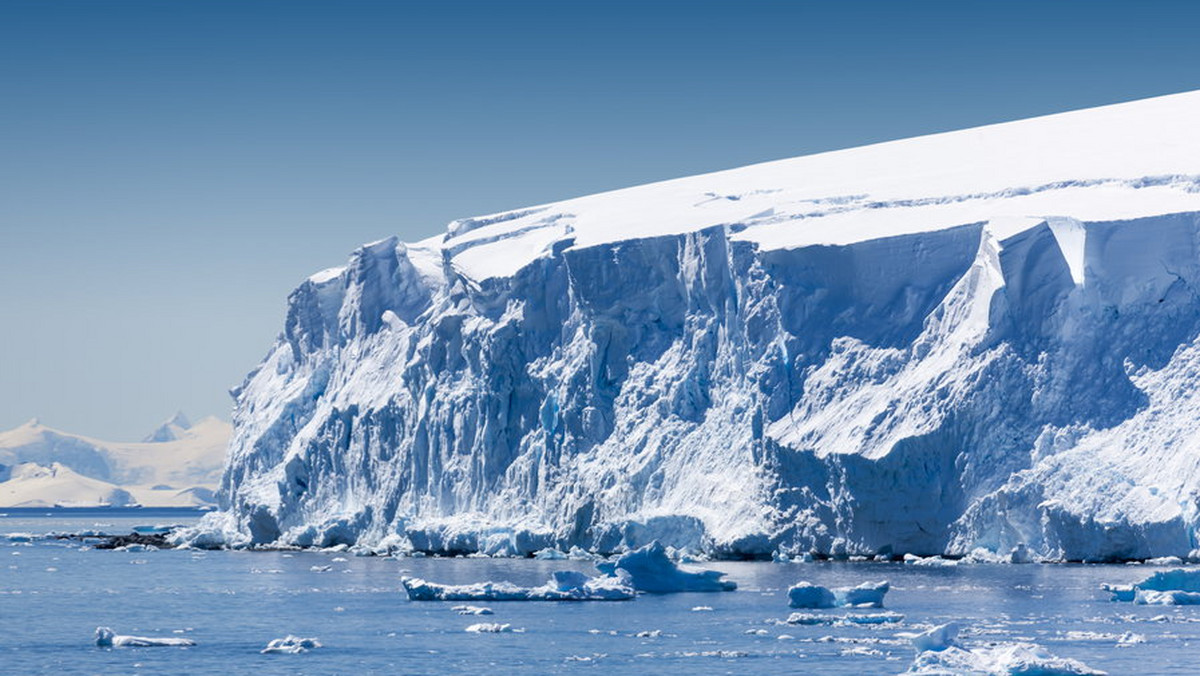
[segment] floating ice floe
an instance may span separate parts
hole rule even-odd
[[[839,607],[882,608],[884,597],[889,590],[889,582],[863,583],[857,586],[829,589],[803,581],[788,589],[789,605],[794,608],[809,608],[818,609]]]
[[[903,558],[904,564],[910,565],[928,567],[953,567],[959,565],[959,560],[952,559],[948,559],[938,556],[923,557],[912,554],[905,554]]]
[[[479,606],[467,605],[460,605],[452,607],[452,610],[461,615],[492,615],[493,611],[489,608]]]
[[[479,623],[468,626],[465,631],[469,633],[509,633],[523,631],[513,629],[511,624],[505,623]]]
[[[181,637],[146,637],[118,635],[109,627],[97,627],[95,635],[95,642],[98,647],[183,647],[196,645],[195,641]]]
[[[960,625],[950,622],[917,634],[903,633],[897,636],[909,639],[918,653],[907,674],[950,676],[969,674],[980,676],[1071,676],[1102,675],[1106,673],[1095,670],[1080,661],[1055,656],[1039,645],[1028,643],[1003,643],[979,647],[966,648],[955,644]]]
[[[1006,643],[993,646],[967,649],[956,646],[949,646],[941,650],[930,650],[919,653],[906,674],[953,676],[964,674],[984,676],[1101,676],[1107,673],[1096,670],[1077,660],[1055,656],[1042,647],[1032,643]]]
[[[618,575],[621,570],[628,574],[636,591],[654,593],[733,591],[738,587],[735,582],[723,580],[724,572],[712,570],[693,570],[681,567],[672,562],[665,548],[657,540],[650,544],[621,556],[614,561],[597,563],[597,568],[606,575]]]
[[[784,621],[788,624],[803,625],[864,625],[889,624],[902,622],[904,618],[903,614],[889,612],[879,613],[832,615],[826,615],[810,613],[793,613]]]
[[[322,647],[322,644],[315,638],[304,638],[291,635],[286,636],[288,637],[274,639],[270,641],[266,647],[260,652],[263,654],[298,654],[307,652],[312,649]]]
[[[1113,594],[1113,601],[1131,602],[1144,605],[1200,605],[1200,569],[1175,569],[1155,573],[1140,582],[1130,585],[1102,585],[1103,589]]]
[[[636,593],[630,582],[628,574],[619,574],[612,576],[591,577],[576,571],[556,571],[548,583],[539,587],[522,587],[506,582],[485,582],[467,585],[445,585],[429,582],[418,578],[404,577],[401,582],[412,601],[612,601],[633,599]]]

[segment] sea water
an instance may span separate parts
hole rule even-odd
[[[768,674],[890,674],[907,670],[915,651],[898,634],[953,620],[962,622],[964,643],[1030,641],[1113,674],[1194,673],[1195,647],[1200,647],[1200,607],[1152,607],[1110,602],[1100,584],[1134,582],[1161,568],[1145,566],[975,564],[936,568],[890,563],[823,563],[711,562],[740,585],[736,592],[639,596],[635,601],[573,603],[527,602],[489,603],[493,616],[458,616],[451,602],[409,602],[398,582],[403,574],[451,584],[501,579],[528,586],[542,584],[554,569],[593,570],[590,562],[511,559],[356,557],[345,552],[109,551],[83,548],[76,541],[36,539],[27,544],[0,537],[0,674],[479,674],[609,673]],[[830,588],[888,579],[887,610],[905,615],[903,623],[874,626],[806,626],[777,624],[789,616],[786,589],[802,579]],[[82,514],[12,512],[0,517],[0,533],[67,531],[129,532],[134,526],[195,521],[193,513],[112,512]],[[103,624],[122,634],[189,637],[198,643],[192,648],[97,648],[92,633]],[[296,656],[259,654],[269,641],[289,634],[317,638],[324,646]],[[504,623],[516,631],[492,634],[467,633],[465,628],[480,621]]]

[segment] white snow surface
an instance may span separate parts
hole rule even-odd
[[[346,266],[310,277],[291,294],[284,331],[263,362],[236,390],[235,426],[219,512],[180,538],[204,546],[274,543],[319,546],[343,543],[440,553],[530,554],[545,549],[619,553],[653,542],[715,556],[830,555],[1010,553],[1023,542],[1022,559],[1114,560],[1189,555],[1200,524],[1200,388],[1200,147],[1200,91],[744,167],[452,222],[444,235],[408,245],[389,238],[357,249]]]
[[[0,506],[108,505],[119,506],[138,504],[145,506],[213,506],[222,470],[231,429],[229,424],[214,417],[206,417],[193,425],[179,412],[140,442],[110,442],[61,431],[42,425],[36,419],[0,434]]]

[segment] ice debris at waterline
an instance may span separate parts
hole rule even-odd
[[[411,601],[616,601],[632,599],[637,596],[628,575],[620,571],[614,576],[591,577],[576,571],[556,571],[548,583],[539,587],[522,587],[506,582],[486,582],[464,585],[445,585],[429,582],[419,578],[405,577],[400,580]]]
[[[1142,581],[1131,585],[1104,585],[1103,589],[1113,594],[1112,601],[1132,602],[1143,605],[1200,605],[1200,569],[1175,569],[1155,573]]]
[[[493,611],[489,608],[480,606],[467,605],[452,606],[452,610],[461,615],[492,615]]]
[[[263,654],[297,654],[304,653],[323,646],[316,638],[304,638],[291,635],[284,637],[271,640],[265,648],[260,652]]]
[[[614,561],[596,563],[596,568],[606,575],[616,575],[623,571],[628,575],[634,588],[638,591],[652,593],[731,591],[737,588],[736,582],[721,580],[725,573],[714,570],[694,570],[682,567],[672,562],[662,544],[656,541],[644,547],[622,555]]]
[[[1200,408],[1200,253],[1200,91],[743,167],[452,222],[443,235],[412,244],[388,239],[362,246],[344,266],[310,276],[289,297],[285,325],[262,363],[235,389],[234,429],[222,482],[223,510],[176,537],[199,546],[282,544],[317,547],[343,543],[439,553],[531,554],[547,548],[614,553],[655,540],[719,557],[767,558],[776,551],[871,557],[883,551],[963,555],[978,547],[1001,554],[1023,542],[1036,560],[1124,560],[1188,554],[1200,538],[1197,412]]]
[[[95,633],[95,642],[98,647],[184,647],[196,645],[195,641],[182,637],[145,637],[122,635],[117,635],[110,627],[97,627]]]
[[[852,587],[830,589],[816,585],[806,581],[802,581],[788,589],[789,606],[795,608],[806,608],[819,609],[839,607],[870,608],[883,608],[883,598],[889,590],[889,583],[885,582],[872,583],[868,582]]]

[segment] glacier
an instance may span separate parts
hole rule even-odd
[[[290,294],[283,331],[261,364],[235,390],[234,430],[219,495],[221,509],[178,539],[204,546],[346,545],[445,554],[528,555],[547,548],[617,554],[652,542],[717,558],[937,555],[1022,551],[1041,560],[1121,560],[1194,554],[1200,521],[1200,394],[1194,386],[1200,364],[1200,91],[742,167],[453,222],[442,235],[410,244],[391,238],[364,245],[343,266],[314,274]]]

